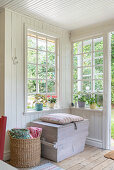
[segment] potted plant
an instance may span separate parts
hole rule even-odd
[[[47,98],[48,103],[47,103],[49,108],[52,108],[50,109],[54,108],[54,106],[57,100],[57,96],[47,96],[48,100]]]
[[[78,104],[79,108],[85,108],[86,98],[86,94],[85,96],[84,92],[78,92]]]
[[[47,101],[45,95],[37,94],[35,96],[34,104],[35,102],[35,107],[36,111],[40,111],[43,110],[43,103],[44,105]]]
[[[91,110],[92,109],[96,109],[97,101],[97,100],[96,96],[93,96],[89,98],[88,102],[90,105]]]

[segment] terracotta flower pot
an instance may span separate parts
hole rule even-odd
[[[52,109],[54,108],[55,103],[52,103],[48,102],[48,107]]]
[[[96,109],[96,103],[92,103],[94,104],[90,104],[90,109]]]

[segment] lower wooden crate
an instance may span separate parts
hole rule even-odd
[[[71,138],[66,139],[66,141],[61,141],[61,143],[57,144],[58,143],[54,144],[48,142],[42,141],[41,149],[41,153],[42,157],[43,157],[56,162],[59,162],[80,152],[82,152],[84,149],[85,144],[86,136],[85,137],[77,136],[79,137],[74,136],[73,138],[69,137]]]

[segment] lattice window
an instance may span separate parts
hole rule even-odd
[[[73,99],[74,101],[75,94],[80,91],[87,92],[91,97],[91,94],[97,95],[98,101],[98,102],[102,107],[103,105],[103,37],[99,37],[99,38],[92,39],[76,42],[73,43],[73,83]]]
[[[27,33],[27,47],[26,66],[26,86],[27,84],[26,91],[27,95],[26,98],[27,108],[30,109],[34,108],[34,102],[33,104],[35,94],[43,94],[47,96],[48,95],[56,95],[56,52],[56,39],[51,37],[34,32],[30,30],[28,30]]]

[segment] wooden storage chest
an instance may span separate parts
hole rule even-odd
[[[44,122],[39,121],[35,121],[31,123],[31,126],[39,127],[43,129],[42,134],[41,141],[42,145],[41,156],[54,161],[57,162],[61,161],[82,151],[84,150],[84,149],[86,138],[88,135],[88,127],[89,123],[87,119],[86,119],[83,121],[77,122],[64,125],[60,125]]]

